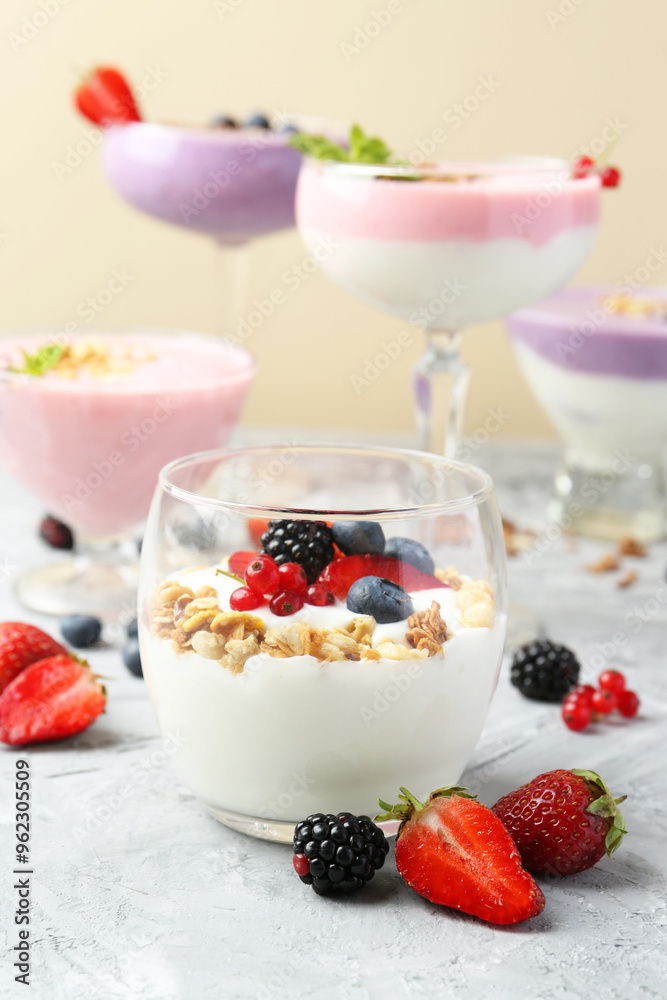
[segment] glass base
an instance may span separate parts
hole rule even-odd
[[[584,462],[567,453],[555,479],[555,496],[548,509],[549,514],[564,531],[594,538],[615,541],[630,536],[645,545],[665,538],[666,522],[664,471],[660,458],[634,458],[630,460],[619,452],[616,457],[603,462]]]
[[[247,816],[223,810],[204,804],[205,808],[210,815],[223,824],[237,832],[259,839],[266,840],[276,843],[292,845],[295,823]],[[377,823],[387,837],[394,836],[400,824],[396,821]]]
[[[508,622],[505,646],[506,650],[512,650],[518,647],[544,637],[544,628],[539,618],[528,607],[516,602],[509,601]]]
[[[32,610],[51,615],[88,614],[104,619],[118,619],[120,615],[132,617],[136,615],[136,594],[138,582],[138,562],[100,562],[86,555],[76,555],[68,559],[24,572],[18,579],[15,586],[15,594],[20,603]]]

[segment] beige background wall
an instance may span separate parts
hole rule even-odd
[[[282,108],[360,122],[399,149],[411,149],[442,122],[444,113],[473,94],[481,78],[493,80],[493,93],[437,149],[435,155],[536,153],[569,156],[601,136],[610,118],[622,134],[613,158],[626,172],[622,190],[607,193],[598,246],[577,281],[613,280],[633,271],[667,238],[666,128],[664,123],[667,4],[659,0],[395,0],[390,22],[363,47],[363,27],[388,0],[3,0],[0,8],[2,180],[0,187],[0,327],[63,323],[81,316],[81,304],[104,289],[116,269],[132,278],[98,317],[101,324],[149,323],[214,330],[216,313],[215,256],[209,241],[144,217],[119,202],[106,185],[95,149],[65,174],[57,167],[85,136],[87,124],[72,111],[71,94],[81,70],[99,62],[118,64],[135,83],[146,80],[145,114],[152,119],[203,122],[216,112]],[[356,396],[349,381],[401,328],[401,323],[360,304],[317,273],[300,287],[250,341],[261,367],[245,414],[245,421],[409,431],[413,423],[406,371],[418,354],[418,340],[370,387]],[[488,407],[502,405],[510,415],[500,434],[537,437],[553,433],[521,378],[499,323],[477,328],[466,337],[465,354],[475,370],[467,430],[481,426]],[[265,297],[305,254],[295,231],[258,241],[252,249],[252,296]],[[667,264],[655,277],[667,282]]]

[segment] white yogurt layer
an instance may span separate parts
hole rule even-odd
[[[170,641],[153,636],[141,625],[141,647],[144,670],[162,734],[178,734],[179,749],[173,757],[181,776],[199,799],[215,809],[289,823],[318,810],[375,814],[378,796],[391,800],[402,784],[421,797],[438,787],[457,782],[480,735],[498,673],[506,628],[505,616],[497,614],[492,628],[463,628],[454,591],[444,587],[412,594],[415,611],[426,609],[437,599],[451,635],[440,654],[423,659],[320,662],[310,655],[277,659],[263,652],[248,659],[243,672],[237,674],[192,652],[176,652]],[[334,607],[308,607],[290,618],[272,616],[265,607],[256,611],[271,628],[299,619],[319,628],[345,627],[354,615],[339,601]],[[228,595],[237,585],[209,568],[179,574],[177,579],[194,590],[205,584],[218,589],[220,607],[228,607]],[[375,626],[373,645],[387,638],[407,646],[405,622]]]
[[[373,239],[336,235],[337,248],[322,264],[324,270],[345,289],[370,304],[430,329],[460,330],[477,323],[507,315],[527,303],[539,300],[567,281],[588,255],[594,244],[597,226],[582,225],[563,230],[541,245],[535,245],[527,239],[502,237],[479,241],[467,240],[425,241]],[[326,235],[313,227],[302,226],[301,233],[308,248],[315,248]]]
[[[514,347],[527,380],[568,447],[568,457],[573,463],[593,468],[606,468],[619,448],[628,448],[642,455],[649,455],[664,447],[667,423],[667,380],[629,378],[570,370],[549,361],[521,341],[515,341]]]

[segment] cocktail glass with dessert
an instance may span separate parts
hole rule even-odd
[[[251,115],[244,122],[221,114],[205,126],[145,121],[129,85],[118,71],[98,66],[76,92],[77,109],[104,129],[103,163],[108,182],[123,200],[146,214],[190,232],[208,236],[215,241],[219,263],[219,333],[238,339],[238,328],[247,304],[248,247],[253,240],[295,226],[294,197],[302,155],[290,145],[290,138],[298,129],[324,126],[321,120],[281,113]]]
[[[137,566],[136,531],[147,514],[159,469],[168,461],[195,448],[225,445],[236,423],[255,370],[254,360],[246,350],[205,335],[179,331],[141,329],[68,335],[62,331],[45,330],[23,333],[8,330],[0,343],[0,464],[53,513],[73,528],[77,544],[72,557],[28,571],[19,577],[15,588],[23,605],[52,614],[85,613],[111,617],[124,607],[129,614],[136,600]]]
[[[667,289],[646,287],[638,291],[611,285],[568,288],[533,307],[517,311],[507,322],[515,353],[528,382],[565,444],[562,462],[555,479],[555,496],[549,511],[567,531],[617,540],[630,536],[645,544],[664,537],[666,524],[664,451],[667,444]]]
[[[205,453],[179,459],[162,470],[144,539],[139,602],[139,627],[144,674],[161,731],[182,736],[174,760],[184,782],[215,818],[250,835],[291,842],[295,820],[314,812],[375,814],[377,802],[399,784],[426,794],[431,787],[458,781],[479,737],[497,678],[506,628],[505,551],[491,479],[479,469],[430,454],[389,449],[279,446]],[[190,524],[207,524],[208,551],[184,545]]]
[[[441,163],[421,166],[327,161],[309,156],[302,167],[297,190],[297,225],[307,247],[313,248],[324,236],[335,241],[336,250],[321,262],[323,270],[342,287],[364,301],[411,324],[404,334],[410,338],[417,327],[426,335],[425,351],[412,373],[419,448],[455,457],[461,437],[470,372],[459,351],[462,331],[477,324],[504,317],[521,306],[536,301],[563,285],[577,270],[593,248],[598,222],[601,181],[597,173],[577,170],[564,160],[537,158],[491,162]]]

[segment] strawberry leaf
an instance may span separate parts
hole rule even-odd
[[[586,782],[593,798],[586,811],[594,815],[598,815],[611,821],[608,825],[605,840],[606,853],[609,857],[618,847],[627,831],[625,827],[623,815],[618,808],[619,804],[625,800],[626,796],[615,798],[601,777],[595,772],[584,770],[573,769],[571,773],[583,778]]]

